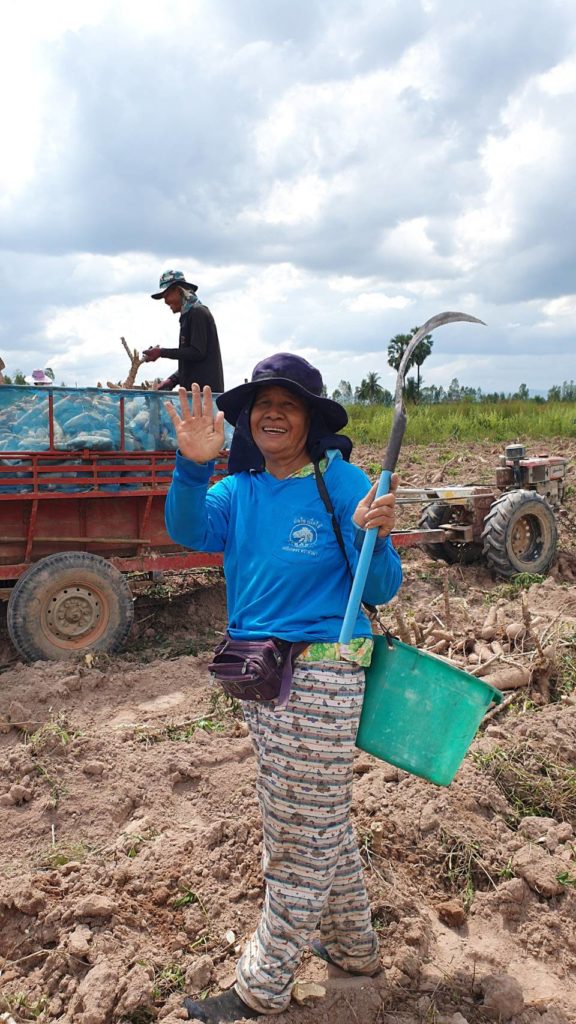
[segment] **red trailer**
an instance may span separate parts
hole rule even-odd
[[[141,403],[143,392],[98,392],[112,396],[118,415],[119,450],[79,448],[67,451],[57,448],[58,422],[55,412],[61,389],[43,389],[42,401],[46,406],[46,446],[42,451],[0,450],[0,597],[8,600],[7,621],[10,638],[21,656],[27,660],[62,659],[86,650],[118,650],[128,637],[133,621],[133,597],[125,573],[183,569],[221,565],[221,555],[191,552],[172,542],[164,527],[164,504],[176,457],[173,450],[127,451],[126,404],[134,397]],[[227,456],[222,451],[214,480],[226,472]],[[166,401],[166,396],[149,395],[147,407]],[[5,415],[7,393],[33,389],[1,388]],[[15,449],[19,433],[13,432]]]

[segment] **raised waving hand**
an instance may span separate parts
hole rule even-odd
[[[224,413],[220,411],[214,416],[211,387],[204,386],[202,393],[198,384],[193,383],[191,387],[191,403],[185,388],[179,387],[178,392],[181,414],[179,415],[174,405],[168,401],[167,410],[174,426],[179,449],[182,455],[194,462],[204,463],[216,458],[224,445]]]

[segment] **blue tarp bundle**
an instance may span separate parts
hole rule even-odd
[[[177,395],[148,391],[116,391],[94,388],[77,389],[0,385],[0,451],[36,452],[49,450],[49,393],[53,394],[54,450],[70,451],[86,449],[116,451],[173,451],[176,446],[174,431],[166,409],[167,400],[177,404]],[[124,446],[121,450],[121,399],[124,400]],[[227,433],[226,446],[230,444],[232,429],[226,424]]]
[[[81,389],[3,385],[0,389],[0,453],[33,453],[51,451],[70,452],[88,450],[94,452],[112,451],[143,452],[174,451],[176,447],[174,430],[166,408],[167,402],[178,403],[177,395],[164,392],[86,388]],[[22,470],[22,486],[14,485],[3,486],[0,473],[0,492],[29,491],[31,486],[25,483],[32,474]],[[53,396],[53,447],[50,449],[49,394]],[[58,486],[59,490],[73,491],[87,489],[77,482]],[[231,444],[232,428],[226,423],[226,448]],[[0,465],[11,465],[17,474],[15,459],[4,460],[0,458]],[[124,420],[124,443],[122,447],[121,416]],[[87,473],[78,472],[77,478],[87,477]],[[69,460],[63,466],[67,472],[71,464]]]

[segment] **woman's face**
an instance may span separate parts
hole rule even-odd
[[[276,385],[258,389],[250,414],[250,426],[253,439],[267,461],[278,457],[284,460],[306,455],[306,441],[309,428],[310,416],[307,404],[298,396],[286,389]]]

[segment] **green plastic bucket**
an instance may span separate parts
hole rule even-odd
[[[449,664],[445,660],[389,637],[376,635],[372,663],[366,674],[366,690],[356,743],[359,748],[396,766],[439,785],[449,785],[462,762],[490,703],[502,701],[501,692],[485,682]]]

